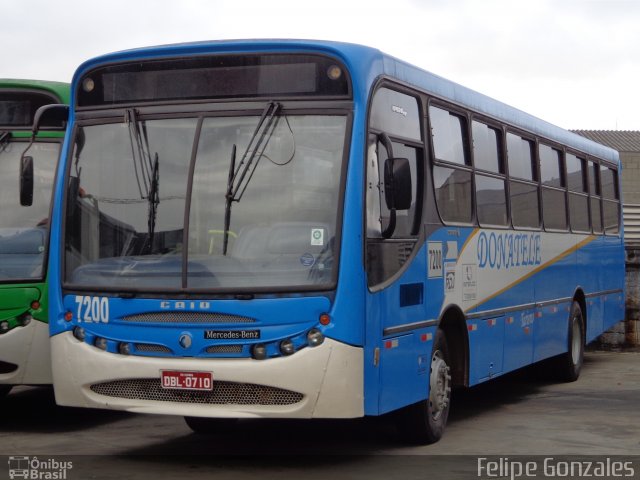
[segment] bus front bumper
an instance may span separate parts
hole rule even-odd
[[[122,355],[106,352],[76,340],[69,331],[51,338],[52,362],[56,401],[59,405],[120,410],[133,412],[190,416],[240,418],[273,417],[288,418],[353,418],[364,416],[363,367],[363,350],[327,338],[321,346],[305,348],[290,356],[262,360],[246,359],[158,358]],[[212,373],[215,394],[161,388],[161,370]]]

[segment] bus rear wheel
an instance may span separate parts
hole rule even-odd
[[[442,436],[444,432],[449,413],[451,398],[451,389],[450,358],[445,333],[439,328],[435,337],[432,351],[429,382],[429,395],[427,399],[406,407],[400,412],[398,420],[398,428],[403,438],[412,443],[423,444],[429,444],[437,442]]]
[[[568,325],[568,348],[567,352],[559,357],[554,365],[558,378],[563,381],[570,382],[576,381],[580,374],[584,359],[585,338],[584,321],[582,310],[578,302],[574,301],[571,307]]]
[[[234,427],[238,420],[237,418],[219,418],[197,417],[183,417],[186,423],[195,433],[202,434],[209,434],[224,433],[229,431]]]

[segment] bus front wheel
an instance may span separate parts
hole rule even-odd
[[[449,413],[451,398],[451,366],[449,352],[445,335],[443,330],[438,329],[435,338],[432,350],[429,383],[429,395],[427,399],[404,408],[400,413],[398,421],[398,426],[401,436],[412,443],[429,444],[437,442],[443,435]]]

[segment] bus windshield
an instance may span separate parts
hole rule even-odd
[[[36,143],[31,147],[30,152],[34,159],[34,178],[33,201],[31,206],[20,205],[19,178],[20,157],[26,146],[25,142],[9,142],[0,147],[0,220],[0,282],[23,280],[41,279],[43,275],[43,265],[48,233],[48,220],[54,175],[60,147],[60,143]]]
[[[270,124],[257,131],[260,116],[216,116],[200,118],[143,118],[134,111],[122,122],[83,126],[79,129],[69,178],[65,243],[65,279],[68,286],[127,289],[238,289],[311,287],[330,284],[334,277],[334,238],[337,226],[339,193],[347,120],[344,115],[318,115],[278,114]],[[244,176],[229,203],[227,197],[234,172],[237,180]]]

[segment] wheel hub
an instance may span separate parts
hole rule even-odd
[[[572,322],[571,356],[573,364],[575,365],[579,364],[582,344],[581,327],[580,329],[579,319],[574,318]]]
[[[447,407],[449,403],[451,389],[450,385],[451,379],[450,372],[450,368],[443,359],[440,351],[436,351],[433,355],[431,364],[430,385],[429,401],[433,418],[436,419],[440,417]]]

